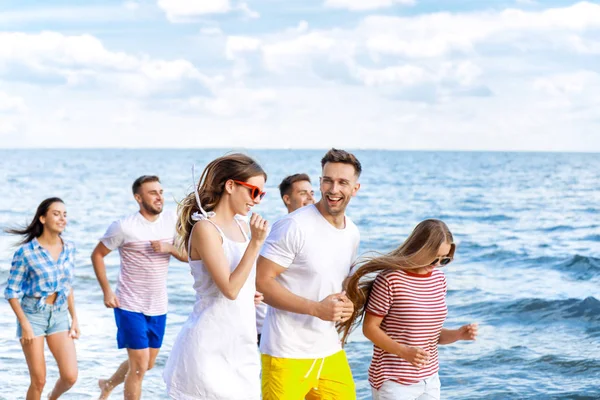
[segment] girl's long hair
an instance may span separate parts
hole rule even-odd
[[[267,175],[260,165],[252,158],[244,154],[238,153],[234,153],[215,159],[206,166],[195,189],[199,196],[202,207],[205,211],[210,212],[215,208],[221,199],[224,192],[225,184],[230,179],[234,180],[245,181],[252,177],[262,175],[266,181]],[[177,246],[181,249],[185,249],[188,242],[194,222],[191,217],[196,212],[200,212],[194,192],[190,192],[178,205],[178,220],[176,228],[177,232]]]
[[[362,322],[365,309],[372,286],[377,275],[381,272],[399,270],[411,271],[429,265],[438,255],[439,247],[445,243],[452,245],[448,257],[454,257],[455,247],[452,234],[444,222],[434,219],[429,219],[419,223],[407,239],[398,248],[387,254],[367,259],[359,264],[360,265],[353,274],[344,281],[344,289],[348,298],[354,303],[354,311],[350,319],[338,325],[338,331],[343,334],[342,343],[346,342],[350,333]]]
[[[6,233],[22,236],[22,239],[17,243],[20,245],[31,242],[33,239],[41,236],[44,230],[44,225],[40,222],[40,217],[45,216],[52,204],[59,202],[64,204],[63,200],[57,197],[52,197],[44,200],[40,203],[32,220],[25,228],[10,228],[5,230]]]

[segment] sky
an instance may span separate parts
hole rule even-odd
[[[5,0],[0,2],[0,148],[324,148],[432,150],[551,151],[600,151],[600,1],[530,0],[134,0],[122,1]]]

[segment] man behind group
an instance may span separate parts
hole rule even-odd
[[[353,305],[342,291],[342,283],[349,273],[357,254],[360,237],[358,228],[345,214],[346,207],[361,187],[358,181],[362,168],[356,156],[342,150],[332,149],[321,159],[322,173],[320,180],[321,199],[318,203],[301,208],[276,222],[263,246],[257,265],[257,285],[270,307],[264,325],[261,339],[263,400],[322,399],[335,399],[354,400],[356,396],[352,374],[334,323],[347,320],[353,312]]]
[[[139,211],[127,217],[112,223],[94,250],[91,257],[95,273],[104,294],[104,303],[107,308],[113,308],[117,327],[117,341],[119,349],[126,348],[128,353],[128,359],[123,362],[111,378],[98,380],[101,391],[100,399],[107,399],[111,391],[118,385],[125,382],[124,399],[139,400],[141,396],[142,382],[145,372],[153,367],[161,345],[165,330],[168,299],[166,283],[170,257],[173,256],[182,262],[187,262],[187,253],[180,254],[173,244],[177,219],[176,212],[163,212],[164,199],[159,177],[144,175],[135,180],[132,187],[133,195],[139,206]],[[106,275],[104,257],[115,249],[119,249],[120,259],[120,269],[115,293],[112,289]]]
[[[314,192],[310,178],[306,173],[298,173],[285,177],[282,181],[279,186],[280,195],[289,213],[307,205],[314,204]],[[260,344],[263,323],[268,309],[267,305],[262,301],[256,308],[256,314],[258,338],[258,343]]]

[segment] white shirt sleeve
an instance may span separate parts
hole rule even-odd
[[[267,238],[261,250],[261,256],[287,269],[293,262],[296,256],[302,248],[304,243],[304,237],[302,231],[294,220],[290,218],[284,218],[279,220],[273,225]]]
[[[109,227],[105,233],[103,237],[100,238],[100,240],[108,249],[112,251],[118,248],[123,245],[125,237],[124,233],[122,229],[120,221],[114,221]]]

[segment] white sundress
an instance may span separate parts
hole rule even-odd
[[[261,396],[260,391],[260,358],[256,341],[257,335],[254,299],[256,271],[254,267],[236,299],[228,300],[217,287],[201,260],[189,260],[196,296],[194,308],[177,337],[164,369],[163,376],[170,398],[178,400],[259,400]],[[248,245],[249,240],[244,230],[240,224],[246,242],[238,242],[228,239],[217,225],[208,219],[216,228],[222,237],[222,246],[232,271],[237,267]]]

